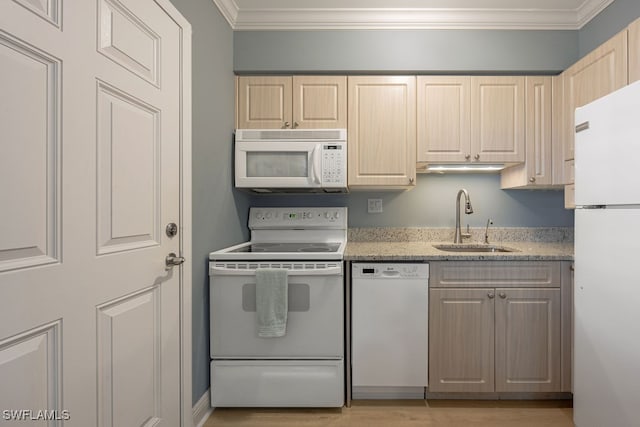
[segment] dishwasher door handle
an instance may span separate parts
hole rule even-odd
[[[382,272],[382,276],[386,278],[391,278],[400,277],[400,272],[396,270],[390,270],[388,271],[384,271]]]

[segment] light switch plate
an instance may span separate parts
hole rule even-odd
[[[368,199],[368,213],[381,213],[383,212],[383,208],[382,199]]]

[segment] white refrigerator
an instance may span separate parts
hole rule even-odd
[[[575,145],[575,237],[574,340],[574,421],[577,427],[640,426],[640,81],[630,85],[576,110],[575,117],[576,132]]]

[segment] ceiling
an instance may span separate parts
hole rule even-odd
[[[234,30],[385,29],[524,29],[547,30],[554,29],[575,30],[580,28],[615,0],[335,0],[213,0]]]

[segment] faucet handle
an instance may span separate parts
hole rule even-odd
[[[490,218],[487,221],[485,232],[485,241],[484,239],[485,244],[489,244],[489,240],[488,231],[490,223],[492,226],[493,222]]]
[[[462,232],[461,235],[462,238],[470,238],[471,236],[471,234],[469,224],[467,224],[466,228],[466,232]]]

